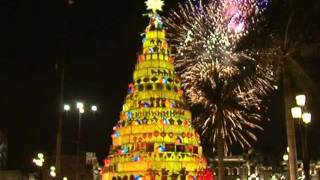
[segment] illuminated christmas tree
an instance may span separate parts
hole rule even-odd
[[[148,9],[153,11],[148,14],[150,21],[144,33],[142,50],[139,54],[133,77],[133,83],[129,84],[128,91],[118,123],[113,129],[112,140],[109,155],[105,161],[105,165],[101,173],[104,180],[133,179],[159,179],[163,180],[170,179],[199,179],[199,172],[203,172],[206,168],[206,163],[202,155],[202,149],[199,136],[196,132],[191,123],[191,114],[186,105],[181,87],[181,83],[179,78],[174,71],[173,58],[165,38],[166,33],[160,17],[156,12],[162,10],[163,0],[148,0],[146,3]]]

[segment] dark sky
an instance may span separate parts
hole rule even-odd
[[[59,80],[55,65],[60,59],[65,59],[65,101],[74,106],[76,101],[81,100],[87,105],[98,104],[99,112],[95,114],[87,113],[83,116],[82,127],[82,145],[84,150],[96,152],[100,161],[107,153],[107,148],[111,143],[110,135],[112,127],[117,121],[127,89],[127,85],[131,81],[137,52],[141,43],[140,33],[144,30],[148,20],[141,15],[145,12],[143,0],[124,0],[120,1],[98,0],[91,1],[85,0],[75,0],[74,4],[68,6],[55,0],[47,0],[17,1],[11,2],[0,0],[0,8],[1,21],[0,32],[1,36],[0,41],[2,46],[0,60],[0,109],[1,114],[0,129],[8,136],[9,152],[8,167],[11,169],[20,168],[24,169],[31,166],[31,159],[35,153],[41,151],[50,154],[55,150]],[[281,99],[281,93],[276,92],[271,96],[272,101],[270,111],[271,121],[265,125],[265,131],[259,134],[260,141],[255,145],[258,150],[271,154],[280,155],[286,147],[284,122]],[[71,112],[68,119],[64,118],[63,127],[64,138],[63,147],[63,153],[72,153],[75,149],[77,118],[76,113]],[[315,63],[312,61],[303,65],[316,83],[320,80],[319,69],[314,67]],[[310,137],[320,137],[319,111],[313,120]],[[178,1],[167,1],[164,10],[167,11],[176,5]],[[314,151],[320,152],[320,144],[313,142],[312,147]],[[319,109],[319,100],[315,100],[314,104]]]

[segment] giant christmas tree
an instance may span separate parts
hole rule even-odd
[[[181,87],[181,83],[178,76],[174,72],[173,60],[165,38],[165,30],[157,11],[162,9],[163,0],[147,0],[146,5],[152,11],[148,14],[150,21],[144,33],[142,52],[139,53],[138,60],[133,76],[133,83],[129,84],[128,91],[118,123],[113,129],[112,140],[109,155],[105,161],[105,165],[101,173],[104,180],[133,179],[159,179],[163,180],[168,179],[202,179],[200,174],[206,167],[206,163],[202,156],[202,150],[199,137],[191,123],[191,114],[186,105]]]

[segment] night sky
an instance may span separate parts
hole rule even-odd
[[[111,143],[110,135],[113,126],[117,122],[124,98],[127,92],[127,86],[132,79],[132,75],[136,61],[136,54],[141,44],[141,39],[139,35],[144,29],[149,20],[141,15],[145,13],[144,2],[140,0],[124,0],[120,1],[98,0],[91,1],[85,0],[76,0],[71,6],[55,0],[40,0],[8,2],[4,0],[0,0],[0,42],[2,46],[0,56],[0,123],[0,129],[7,135],[9,148],[8,169],[25,169],[30,167],[32,158],[39,150],[51,155],[55,150],[58,105],[59,77],[56,65],[61,59],[65,59],[65,102],[73,106],[73,110],[63,122],[63,153],[75,153],[77,118],[75,103],[80,100],[84,102],[89,112],[89,105],[94,104],[98,106],[99,112],[94,114],[88,112],[84,115],[82,123],[82,146],[83,150],[96,152],[100,161],[107,155],[107,150]],[[283,111],[282,94],[274,91],[270,98],[270,115],[271,121],[265,124],[265,132],[259,132],[259,142],[255,144],[256,150],[271,156],[281,157],[286,147],[285,127]],[[317,138],[317,142],[313,141],[310,146],[312,156],[319,158],[320,154],[320,144],[318,139],[320,137],[319,92],[316,97],[313,97],[311,105],[314,117],[310,130],[310,140]],[[309,61],[302,65],[319,88],[320,75],[318,63],[314,61]],[[166,15],[169,9],[176,6],[178,1],[171,1],[167,0],[163,15]]]

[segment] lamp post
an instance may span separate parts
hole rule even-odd
[[[289,172],[285,170],[287,169],[286,168],[289,170],[289,147],[287,147],[286,151],[282,157],[284,164],[286,167],[285,166],[284,169],[285,171],[283,172]],[[289,176],[291,175],[284,173],[283,175],[281,172],[281,176],[283,176],[287,178],[291,177]]]
[[[77,143],[77,160],[76,165],[77,169],[76,174],[76,180],[79,180],[80,162],[80,156],[81,140],[81,128],[82,114],[85,113],[84,104],[81,102],[77,102],[76,104],[76,108],[77,106],[79,116],[78,117],[78,126]],[[98,109],[96,105],[92,105],[91,107],[91,111],[94,112],[96,112]]]
[[[76,180],[80,179],[79,178],[80,163],[80,159],[81,141],[81,126],[82,116],[85,112],[85,108],[84,103],[80,102],[78,102],[77,101],[76,106],[78,113],[78,125],[77,138],[76,145],[77,143],[76,152]],[[71,109],[71,106],[68,104],[64,104],[64,106],[63,107],[66,114],[66,118],[68,118],[68,113]],[[96,105],[92,105],[91,107],[91,111],[94,113],[98,111],[98,107]]]
[[[42,177],[43,175],[43,171],[42,173],[43,169],[43,166],[45,161],[45,157],[43,153],[38,153],[37,156],[37,158],[33,158],[32,161],[38,168],[37,169],[38,173],[37,173],[39,177],[37,178],[41,179],[44,177]]]
[[[294,119],[298,119],[299,120],[298,123],[300,127],[301,133],[302,152],[303,158],[303,166],[305,177],[306,180],[310,180],[310,174],[309,176],[310,166],[310,162],[308,148],[308,136],[307,138],[308,133],[307,128],[308,126],[311,122],[311,113],[305,111],[306,96],[303,94],[301,94],[296,96],[296,104],[299,106],[291,108],[291,112]]]

